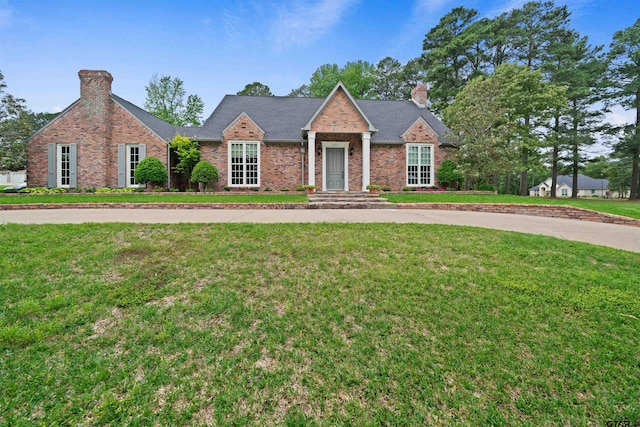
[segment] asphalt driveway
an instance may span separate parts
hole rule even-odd
[[[318,222],[342,222],[351,223],[384,222],[462,225],[546,235],[563,239],[591,243],[629,251],[640,252],[640,227],[627,226],[564,219],[508,214],[408,209],[333,209],[321,210],[215,210],[110,209],[46,209],[34,210],[0,211],[0,223],[41,224],[69,224],[91,222],[173,223],[210,223],[243,222],[257,223]]]

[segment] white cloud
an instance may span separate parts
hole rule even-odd
[[[606,119],[605,120],[615,126],[630,124],[634,123],[636,114],[635,110],[626,110],[620,106],[616,106],[611,109],[611,111],[605,115]]]
[[[295,46],[307,46],[328,33],[338,24],[350,8],[360,0],[320,0],[315,2],[293,2],[280,8],[274,21],[272,32],[275,49],[279,51]]]

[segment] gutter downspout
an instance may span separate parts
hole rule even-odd
[[[171,171],[170,160],[170,148],[168,143],[167,146],[167,169],[168,173],[167,186],[167,190],[168,192],[171,188],[171,174],[170,169]]]
[[[305,155],[306,149],[305,151],[304,141],[302,141],[301,144],[301,172],[302,170],[301,179],[301,185],[304,185],[305,173]]]

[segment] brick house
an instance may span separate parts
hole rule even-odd
[[[412,101],[356,100],[340,82],[326,98],[262,97],[227,95],[201,127],[178,127],[169,124],[110,92],[113,77],[106,71],[80,70],[81,96],[50,123],[33,135],[28,142],[28,186],[40,186],[78,188],[97,187],[134,187],[133,170],[146,155],[158,158],[167,166],[176,163],[167,143],[178,133],[199,141],[203,158],[218,168],[220,179],[216,187],[293,189],[302,184],[315,184],[318,191],[365,191],[368,184],[373,183],[399,190],[405,187],[429,187],[437,185],[435,172],[444,159],[452,155],[455,143],[446,137],[450,133],[445,125],[426,109],[427,87],[419,84],[412,92]],[[172,174],[169,186],[175,186],[179,180]]]

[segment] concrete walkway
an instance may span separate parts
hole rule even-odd
[[[335,222],[356,223],[381,222],[463,225],[545,235],[559,238],[596,244],[640,253],[640,228],[636,227],[563,219],[506,214],[410,209],[353,209],[301,210],[198,210],[126,209],[47,209],[35,210],[0,211],[0,223],[41,224],[69,224],[91,222],[168,223],[225,223],[229,222],[276,223],[298,222],[302,223],[321,222]]]

